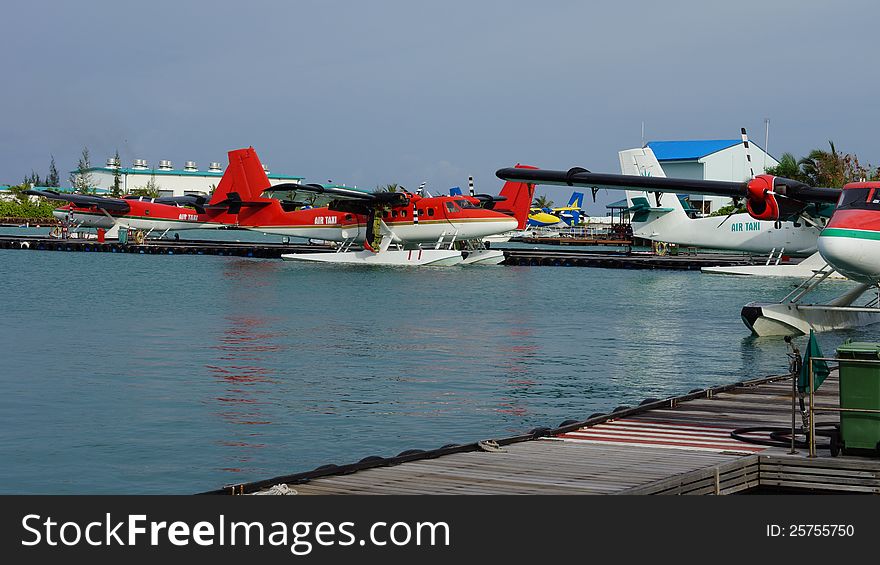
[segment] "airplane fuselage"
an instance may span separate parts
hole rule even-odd
[[[820,254],[835,270],[848,277],[863,283],[874,285],[880,281],[880,183],[874,182],[849,184],[845,186],[835,211],[826,227],[819,236],[818,247]]]
[[[63,221],[69,220],[75,225],[84,227],[109,229],[117,225],[124,228],[144,230],[175,231],[216,228],[234,223],[234,217],[224,217],[223,213],[199,214],[193,208],[137,200],[126,201],[130,210],[124,213],[102,210],[92,207],[86,207],[70,204],[53,210],[53,215]]]
[[[797,228],[791,222],[784,222],[777,228],[774,222],[756,220],[746,213],[733,215],[725,221],[725,216],[719,216],[689,219],[670,214],[642,223],[632,222],[634,236],[668,243],[714,249],[729,249],[754,253],[766,254],[775,249],[777,252],[784,249],[786,254],[797,255],[810,255],[816,251],[820,229],[803,223]]]
[[[458,239],[476,239],[516,229],[518,221],[510,215],[480,208],[467,198],[438,197],[428,198],[414,197],[407,206],[399,206],[382,212],[382,221],[395,243],[419,243],[436,241],[443,236],[454,236]],[[368,216],[350,212],[334,211],[327,207],[306,209],[284,212],[272,205],[250,216],[240,216],[239,227],[272,234],[335,241],[352,240],[363,243],[367,233]]]

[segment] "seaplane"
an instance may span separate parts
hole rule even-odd
[[[584,193],[580,192],[574,191],[571,196],[567,205],[559,207],[552,207],[551,213],[561,219],[567,226],[571,227],[576,226],[581,223],[581,220],[584,215],[583,203],[584,201]]]
[[[729,214],[723,217],[715,216],[700,217],[681,194],[650,193],[627,190],[625,194],[631,216],[633,235],[665,245],[674,244],[681,246],[754,253],[767,256],[766,263],[757,265],[702,267],[701,272],[710,274],[805,278],[811,277],[814,271],[827,266],[817,250],[818,235],[833,211],[833,204],[803,211],[798,221],[777,223],[770,221],[755,220],[746,212]],[[621,174],[659,177],[666,176],[651,148],[647,147],[619,151]],[[808,257],[797,263],[781,263],[785,256]],[[742,135],[748,160],[748,141],[743,127]],[[843,277],[834,271],[829,278],[839,279]]]
[[[229,207],[224,204],[225,199],[222,192],[216,190],[211,201],[207,202],[205,197],[191,196],[152,198],[133,196],[115,198],[69,193],[62,193],[50,190],[28,190],[26,194],[43,197],[50,200],[65,201],[69,203],[52,211],[53,215],[70,226],[78,228],[98,228],[107,230],[109,236],[114,237],[118,229],[134,229],[141,243],[145,235],[158,230],[164,235],[169,231],[176,231],[196,229],[213,229],[234,225],[236,219],[229,212]]]
[[[497,264],[504,260],[503,252],[485,247],[480,240],[486,237],[511,231],[524,224],[534,192],[534,184],[506,182],[498,196],[485,195],[425,196],[404,190],[393,192],[365,192],[354,189],[308,184],[274,185],[273,191],[288,190],[330,197],[329,203],[322,207],[285,207],[281,201],[264,197],[261,193],[270,185],[254,148],[230,151],[227,173],[234,184],[228,191],[229,197],[234,197],[237,210],[237,226],[260,232],[328,241],[339,242],[336,253],[299,253],[281,255],[287,261],[396,266]],[[362,245],[364,250],[351,250],[354,245]]]
[[[790,179],[762,174],[744,182],[668,178],[652,176],[593,173],[581,167],[575,167],[567,171],[506,168],[497,171],[496,175],[505,181],[624,190],[645,191],[653,194],[681,192],[731,197],[736,201],[745,201],[747,213],[753,220],[773,222],[777,229],[786,221],[801,221],[805,213],[817,214],[822,206],[837,204],[830,218],[818,236],[818,253],[827,265],[819,269],[797,289],[778,303],[753,302],[742,307],[741,318],[754,335],[801,335],[813,330],[822,331],[857,327],[880,322],[880,293],[868,292],[880,290],[880,182],[859,182],[847,184],[841,188],[815,187]],[[858,283],[856,287],[833,300],[822,304],[808,304],[804,299],[829,277],[833,270]],[[854,305],[864,295],[866,302],[858,307]]]
[[[631,223],[634,236],[662,243],[722,250],[731,250],[768,255],[772,253],[783,253],[794,256],[808,256],[817,252],[817,240],[823,224],[828,218],[810,216],[811,210],[806,210],[794,221],[779,222],[755,219],[747,213],[735,213],[724,216],[697,217],[694,210],[685,207],[682,195],[626,190],[625,194],[631,215]],[[623,175],[634,175],[658,178],[666,178],[665,173],[650,147],[646,147],[619,151],[620,170]]]

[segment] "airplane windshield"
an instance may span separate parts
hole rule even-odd
[[[469,209],[478,208],[474,204],[469,201],[462,199],[458,199],[454,201],[460,208],[465,209]]]
[[[880,189],[864,188],[843,189],[838,204],[837,209],[841,210],[848,209],[880,210]]]

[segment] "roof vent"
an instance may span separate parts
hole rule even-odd
[[[160,160],[159,163],[159,167],[158,165],[159,170],[172,170],[173,168],[172,162],[169,160]]]
[[[135,159],[133,162],[133,169],[136,169],[143,170],[148,168],[148,164],[147,160],[143,159]]]
[[[108,157],[106,164],[106,168],[115,169],[119,168],[120,167],[120,163],[118,159],[114,157],[110,157],[109,159]]]
[[[196,171],[198,170],[197,165],[195,161],[186,161],[185,163],[184,170],[187,171]]]
[[[221,171],[221,164],[218,162],[211,162],[209,166],[209,171],[216,172]]]

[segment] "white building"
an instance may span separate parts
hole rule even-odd
[[[746,151],[741,139],[719,140],[653,141],[647,144],[653,151],[667,177],[676,178],[731,181],[748,181],[751,176],[764,173],[766,168],[778,166],[778,161],[768,154],[760,147],[750,141],[749,146],[750,166],[747,159]],[[731,203],[729,198],[713,196],[691,195],[689,199],[693,207],[707,214]]]
[[[123,168],[111,156],[104,167],[94,167],[87,169],[92,179],[92,186],[99,189],[113,189],[115,174],[119,174],[122,193],[127,194],[138,188],[143,188],[151,184],[158,188],[159,196],[206,195],[211,193],[222,177],[224,170],[219,162],[211,162],[207,170],[199,170],[195,162],[187,160],[182,170],[176,170],[170,160],[160,160],[156,168],[151,167],[145,159],[135,159],[131,168]],[[265,164],[263,164],[271,185],[286,183],[299,183],[303,177],[280,175],[270,173]]]

